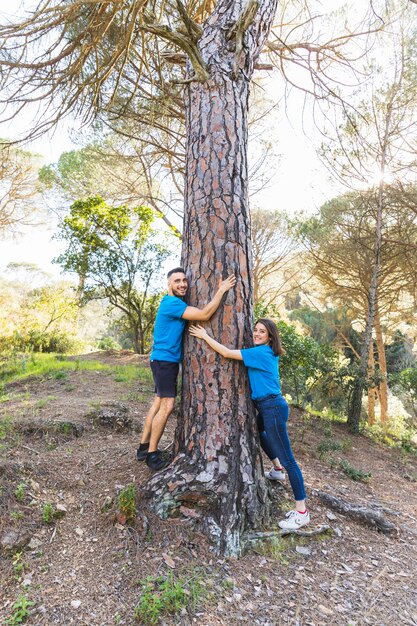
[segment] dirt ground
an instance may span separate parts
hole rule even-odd
[[[172,574],[184,581],[198,575],[201,595],[195,606],[180,609],[176,615],[163,614],[159,624],[211,626],[248,624],[267,626],[363,626],[417,625],[416,560],[417,517],[417,457],[397,449],[388,449],[361,436],[351,437],[342,424],[330,423],[293,408],[289,426],[295,454],[300,463],[311,495],[318,488],[348,502],[381,511],[398,529],[388,536],[327,508],[313,494],[309,500],[313,529],[325,523],[332,528],[331,534],[309,538],[286,538],[278,544],[264,546],[238,560],[217,558],[199,530],[198,521],[184,516],[165,521],[140,514],[133,526],[123,525],[114,517],[119,489],[133,482],[140,489],[152,474],[145,464],[136,462],[135,455],[140,430],[153,392],[149,381],[130,383],[116,378],[113,372],[73,371],[61,379],[51,377],[9,385],[9,400],[0,405],[3,423],[17,423],[19,435],[1,452],[0,469],[0,623],[14,626],[12,605],[22,595],[32,602],[25,623],[33,626],[72,625],[105,626],[146,624],[134,614],[145,578]],[[340,459],[373,475],[367,483],[352,480],[340,469]],[[118,365],[133,361],[127,353],[87,356]],[[272,486],[286,507],[292,500],[288,482],[282,487],[278,484]],[[62,517],[45,522],[45,504],[52,504]],[[168,448],[172,441],[175,422],[172,418],[161,445]],[[106,420],[106,413],[118,415],[115,429]]]

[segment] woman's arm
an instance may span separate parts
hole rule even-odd
[[[200,338],[206,341],[211,348],[224,357],[236,360],[243,360],[242,355],[240,350],[234,350],[230,349],[218,342],[213,338],[207,334],[207,331],[202,326],[198,325],[190,325],[189,330],[190,334],[195,337]]]

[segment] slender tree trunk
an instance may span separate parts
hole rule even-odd
[[[277,3],[264,0],[247,28],[242,53],[235,57],[240,43],[226,37],[232,23],[239,23],[243,2],[220,2],[206,24],[200,44],[201,53],[210,70],[210,79],[204,83],[191,83],[185,94],[187,137],[187,161],[182,261],[190,280],[190,303],[202,307],[214,294],[219,280],[234,272],[238,282],[207,326],[216,339],[231,347],[250,346],[252,336],[252,260],[248,198],[247,147],[247,123],[249,84],[253,66],[269,30]],[[163,514],[182,503],[195,506],[202,519],[202,526],[221,554],[236,555],[241,553],[244,530],[255,527],[268,518],[270,501],[264,479],[254,416],[245,369],[241,363],[221,358],[202,342],[185,335],[182,406],[175,442],[176,458],[163,479],[154,478],[149,485],[160,490],[156,499],[156,509]]]
[[[349,405],[347,422],[349,430],[354,433],[358,433],[359,431],[362,406],[362,397],[364,392],[368,387],[368,366],[369,350],[372,339],[372,333],[374,317],[377,286],[377,279],[379,271],[379,266],[375,259],[370,288],[368,294],[368,310],[365,329],[362,340],[358,372],[355,380]]]
[[[376,390],[375,386],[369,386],[368,391],[368,421],[369,425],[373,425],[375,422],[375,410]],[[375,374],[375,367],[374,350],[374,346],[371,338],[369,349],[369,353],[368,370],[370,378],[374,378]]]
[[[130,326],[133,336],[134,349],[135,353],[139,354],[143,354],[142,347],[141,334],[136,320],[132,318],[129,318],[129,322]]]
[[[354,391],[352,395],[352,401],[349,407],[348,418],[347,423],[350,430],[355,433],[359,431],[359,427],[362,404],[362,396],[364,391],[367,387],[369,350],[372,339],[372,333],[377,309],[379,276],[381,268],[382,223],[383,195],[383,186],[381,182],[378,190],[376,223],[375,236],[375,244],[374,263],[372,271],[370,285],[367,297],[367,311],[366,324],[361,348],[359,369],[359,373],[354,386]]]
[[[387,423],[388,415],[388,394],[387,371],[387,367],[385,350],[379,314],[377,310],[375,318],[375,327],[376,339],[378,354],[378,362],[380,373],[382,379],[379,384],[380,412],[380,416],[381,424],[385,427]]]

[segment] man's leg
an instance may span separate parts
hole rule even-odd
[[[160,405],[159,409],[153,418],[150,436],[149,447],[149,453],[155,452],[157,450],[159,442],[165,429],[166,424],[169,416],[172,412],[174,407],[175,398],[160,398]]]
[[[136,453],[136,457],[138,461],[144,461],[147,456],[149,448],[149,443],[152,427],[152,422],[154,417],[159,410],[161,400],[156,394],[154,400],[146,417],[143,431],[139,447]]]
[[[153,420],[156,415],[160,409],[161,403],[161,398],[155,396],[153,403],[150,408],[145,420],[144,427],[141,439],[141,444],[149,444],[150,439],[151,435],[152,427]]]
[[[154,415],[151,422],[148,452],[146,458],[146,463],[150,469],[157,471],[161,470],[168,465],[170,461],[163,459],[158,451],[158,444],[164,431],[168,418],[174,407],[175,399],[177,392],[177,379],[179,368],[179,364],[170,362],[158,361],[153,360],[151,364],[152,371],[154,376],[156,391],[160,401],[159,409]]]

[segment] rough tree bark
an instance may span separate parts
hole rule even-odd
[[[252,260],[248,198],[247,147],[247,123],[249,84],[254,65],[270,28],[276,9],[276,0],[250,3],[221,1],[205,24],[199,47],[210,74],[206,82],[191,82],[185,89],[186,122],[188,139],[182,262],[190,279],[190,302],[201,307],[213,296],[220,278],[234,272],[238,282],[209,324],[211,333],[229,347],[251,346],[252,310]],[[162,515],[183,504],[197,508],[204,528],[219,553],[238,556],[243,545],[242,538],[246,529],[253,529],[268,518],[269,501],[267,488],[262,477],[262,468],[255,423],[246,374],[242,364],[218,357],[203,343],[186,336],[184,358],[182,407],[175,440],[176,456],[173,463],[161,477],[156,476],[150,483],[155,509]]]

